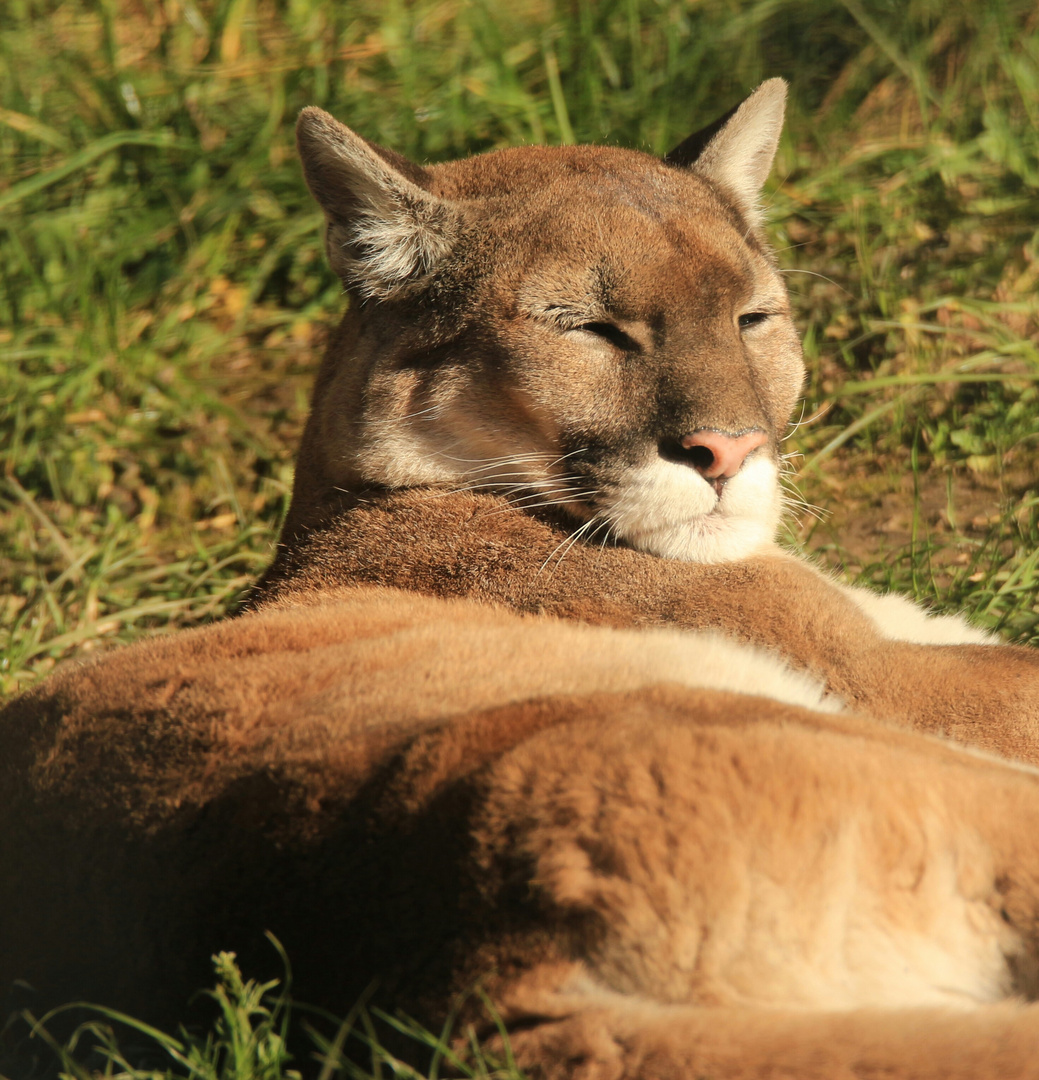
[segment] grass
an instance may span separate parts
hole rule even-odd
[[[524,141],[609,141],[662,152],[769,74],[792,80],[790,120],[771,193],[773,234],[788,273],[811,370],[806,418],[790,442],[807,499],[837,512],[791,526],[789,537],[855,577],[914,593],[941,607],[961,607],[1016,641],[1039,641],[1039,422],[1036,283],[1039,279],[1039,21],[1031,2],[721,0],[697,5],[670,0],[528,0],[504,10],[486,0],[360,0],[333,6],[318,0],[10,0],[0,13],[0,513],[0,692],[23,689],[69,654],[224,615],[267,560],[291,485],[291,464],[319,346],[342,301],[320,251],[320,222],[302,186],[292,147],[292,117],[304,103],[319,103],[366,133],[423,161]]]
[[[56,1065],[62,1080],[88,1080],[99,1076],[116,1080],[263,1080],[300,1080],[300,1070],[291,1068],[292,1056],[286,1045],[292,1005],[286,988],[275,981],[263,983],[243,979],[233,953],[222,953],[213,957],[217,985],[204,993],[216,1005],[216,1016],[209,1031],[199,1034],[182,1030],[176,1037],[113,1010],[77,1003],[50,1013],[38,1020],[26,1010],[8,1025],[12,1036],[21,1036],[10,1055],[10,1068],[36,1075],[48,1075]],[[67,1040],[57,1040],[48,1029],[60,1014],[73,1012],[86,1016]],[[333,1055],[325,1055],[327,1079],[342,1074]]]
[[[460,1040],[449,1022],[441,1033],[431,1032],[404,1017],[391,1017],[373,1008],[370,1014],[362,1000],[344,1020],[292,1001],[290,962],[276,939],[268,935],[283,961],[285,979],[262,982],[243,978],[234,953],[224,952],[212,957],[216,981],[214,987],[201,993],[213,1002],[213,1020],[207,1030],[181,1030],[174,1036],[119,1012],[79,1002],[54,1011],[39,1019],[26,1010],[10,1019],[0,1034],[0,1080],[57,1076],[62,1080],[301,1080],[305,1076],[320,1080],[418,1080],[435,1079],[443,1067],[460,1080],[524,1080],[511,1058],[505,1033],[504,1061],[495,1058],[479,1045],[471,1029]],[[402,1036],[430,1066],[422,1074],[385,1048],[377,1036],[375,1019]],[[63,1012],[84,1017],[69,1037],[58,1040],[50,1030]]]

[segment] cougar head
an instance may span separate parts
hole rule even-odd
[[[773,539],[780,512],[779,441],[803,384],[803,362],[786,291],[762,230],[758,196],[773,160],[782,124],[786,84],[773,78],[720,120],[687,139],[663,159],[630,150],[591,146],[513,148],[425,168],[366,141],[317,108],[304,109],[296,129],[306,180],[327,218],[327,255],[350,296],[350,309],[319,376],[301,455],[290,523],[302,528],[314,506],[336,489],[417,486],[492,489],[509,495],[520,507],[555,506],[591,541],[618,540],[656,555],[711,563],[741,558]]]

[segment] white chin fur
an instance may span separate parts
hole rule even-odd
[[[613,533],[638,549],[664,558],[709,564],[741,560],[773,542],[781,514],[777,466],[762,455],[749,460],[725,486],[720,500],[707,482],[688,466],[659,460],[647,466],[632,467],[623,474],[623,487],[609,503],[600,503],[600,514],[611,522]]]

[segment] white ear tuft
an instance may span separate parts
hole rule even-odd
[[[297,121],[297,141],[307,185],[327,216],[326,245],[331,266],[347,287],[365,298],[386,299],[422,279],[450,252],[460,229],[460,216],[452,205],[423,188],[424,170],[403,158],[368,142],[318,108],[305,108]]]
[[[733,199],[750,224],[756,226],[761,223],[762,215],[758,202],[760,191],[772,167],[782,129],[786,97],[786,82],[779,77],[764,82],[733,111],[685,141],[665,158],[668,163],[690,167],[697,173],[714,183]]]

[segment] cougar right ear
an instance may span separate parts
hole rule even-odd
[[[779,77],[764,82],[746,99],[719,119],[683,141],[663,158],[667,164],[690,168],[715,184],[733,198],[750,224],[758,226],[762,217],[758,202],[759,193],[771,169],[782,129],[786,98],[786,82]]]
[[[326,243],[330,264],[348,288],[366,298],[386,299],[423,279],[451,249],[459,231],[460,217],[452,205],[425,190],[425,170],[395,154],[367,141],[317,107],[303,109],[296,126],[297,143],[307,185],[324,212],[327,220]]]

